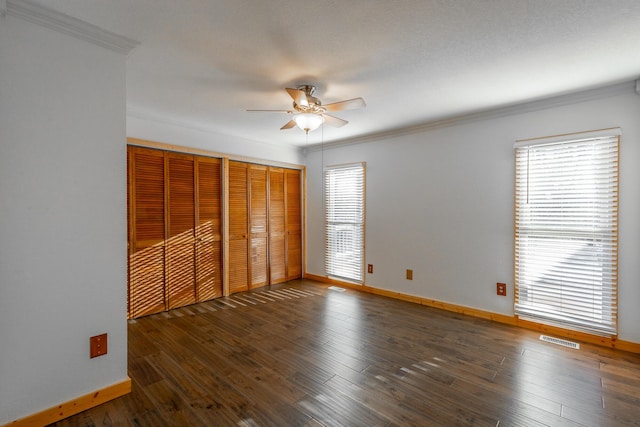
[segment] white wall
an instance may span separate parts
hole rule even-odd
[[[127,374],[126,335],[126,161],[125,135],[254,158],[302,164],[298,149],[235,140],[130,116],[125,132],[125,62],[123,56],[7,15],[0,22],[0,425],[125,379]],[[367,161],[367,263],[375,264],[375,274],[365,277],[368,285],[504,314],[512,314],[513,249],[513,143],[515,139],[617,126],[622,127],[619,278],[620,290],[620,338],[640,343],[640,285],[640,226],[640,98],[633,93],[438,129],[308,154],[307,271],[323,275],[323,222],[320,196],[322,164]],[[109,334],[109,355],[89,360],[88,337],[105,332]],[[495,282],[508,282],[510,298],[495,297]],[[414,281],[404,280],[404,269],[414,269]]]
[[[126,203],[125,56],[8,15],[0,21],[0,425],[124,380],[127,376],[126,282]],[[89,336],[107,332],[108,336],[108,355],[89,359]]]
[[[228,136],[192,129],[179,125],[136,116],[130,114],[127,118],[127,136],[150,141],[206,150],[227,155],[248,157],[252,159],[289,163],[295,165],[303,164],[304,158],[300,149],[289,144],[275,142],[270,144],[240,139],[234,139]]]
[[[619,339],[640,343],[640,311],[637,307],[640,297],[640,190],[640,97],[629,87],[625,93],[572,104],[434,129],[415,134],[312,152],[307,155],[307,272],[324,276],[321,190],[322,165],[367,161],[366,263],[374,264],[374,274],[366,274],[366,285],[502,314],[513,315],[513,268],[514,163],[513,144],[514,140],[621,126],[622,132],[619,230]],[[496,282],[508,283],[508,298],[496,296]],[[407,268],[414,269],[414,281],[408,281],[404,277]]]

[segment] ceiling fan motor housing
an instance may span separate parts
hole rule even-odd
[[[299,90],[304,91],[307,96],[308,97],[312,97],[315,95],[316,91],[316,87],[312,85],[300,85],[296,88]]]
[[[305,93],[308,106],[300,105],[294,101],[293,106],[296,111],[304,113],[309,113],[322,114],[326,112],[326,109],[321,106],[321,101],[314,96],[316,92],[316,87],[312,85],[300,85],[297,89],[302,91]]]

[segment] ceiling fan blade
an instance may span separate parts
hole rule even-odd
[[[292,114],[294,112],[291,110],[280,110],[262,109],[248,109],[245,111],[250,112],[279,112]]]
[[[296,126],[296,122],[293,120],[288,121],[285,125],[280,128],[280,130],[283,130],[290,129]]]
[[[309,105],[307,98],[306,93],[300,89],[286,88],[286,90],[297,105],[308,107]]]
[[[328,125],[336,127],[340,127],[345,125],[349,122],[348,121],[326,114],[322,114],[322,115],[324,119],[324,123],[328,124]]]
[[[350,110],[354,109],[363,108],[367,106],[363,98],[359,97],[360,98],[356,98],[338,102],[328,104],[323,106],[327,111],[331,111]]]

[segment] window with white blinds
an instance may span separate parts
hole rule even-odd
[[[324,171],[325,215],[325,266],[327,275],[359,283],[363,283],[364,249],[365,190],[365,163],[355,163],[351,164],[326,167]]]
[[[515,193],[515,313],[522,318],[574,330],[606,336],[617,334],[617,258],[618,228],[619,128],[602,131],[551,138],[517,142],[515,146],[516,170]]]

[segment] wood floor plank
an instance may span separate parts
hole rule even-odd
[[[419,426],[431,424],[437,422],[438,420],[426,414],[418,412],[407,406],[402,404],[402,400],[394,399],[390,399],[383,392],[379,391],[377,387],[373,387],[365,382],[357,384],[346,379],[339,375],[335,375],[325,384],[338,392],[350,396],[359,403],[382,416],[390,418],[391,423],[407,426]],[[354,375],[363,376],[359,372]]]
[[[475,382],[470,382],[463,379],[457,379],[452,386],[461,397],[470,394],[482,401],[489,402],[498,409],[500,416],[500,425],[535,425],[539,424],[544,425],[579,427],[578,423],[562,417],[562,405],[558,403],[526,393],[520,393],[514,396],[509,389],[494,384],[489,381]]]
[[[145,426],[294,426],[299,427],[344,426],[559,426],[636,426],[640,424],[640,355],[584,344],[576,351],[540,341],[538,333],[406,302],[350,290],[337,292],[315,282],[296,280],[129,321],[128,326],[129,375],[132,380],[132,393],[54,424],[54,427]]]
[[[298,410],[294,405],[295,402],[291,401],[287,398],[273,392],[269,385],[260,379],[256,385],[256,379],[239,372],[235,372],[226,376],[225,380],[248,399],[256,403],[256,407],[263,418],[268,417],[267,425],[304,425],[310,418],[310,416]]]
[[[467,425],[496,425],[499,420],[492,402],[481,401],[472,397],[471,395],[461,396],[452,390],[448,378],[444,381],[436,376],[427,375],[422,371],[402,367],[403,374],[398,375],[373,368],[368,368],[368,372],[387,383],[391,383],[413,401],[412,406],[416,405],[414,396],[422,396],[426,408],[438,408],[439,412],[443,412],[440,408],[447,408],[441,416],[453,417],[453,423]],[[459,397],[465,397],[461,401]]]
[[[218,425],[234,425],[244,420],[253,419],[253,403],[240,392],[234,388],[220,377],[206,364],[195,358],[181,360],[180,366],[189,374],[192,381],[208,391],[207,405],[204,407],[208,410],[212,410]]]
[[[161,417],[170,425],[206,425],[207,420],[194,412],[189,403],[188,398],[180,394],[175,384],[165,380],[161,380],[143,388],[149,398],[159,410]]]
[[[386,426],[390,421],[384,417],[372,412],[348,395],[341,393],[336,393],[335,390],[323,384],[317,382],[301,373],[296,373],[292,378],[293,382],[307,390],[308,394],[298,402],[299,407],[304,410],[310,411],[312,416],[317,419],[322,423],[326,423],[330,425],[351,425],[374,426]]]

